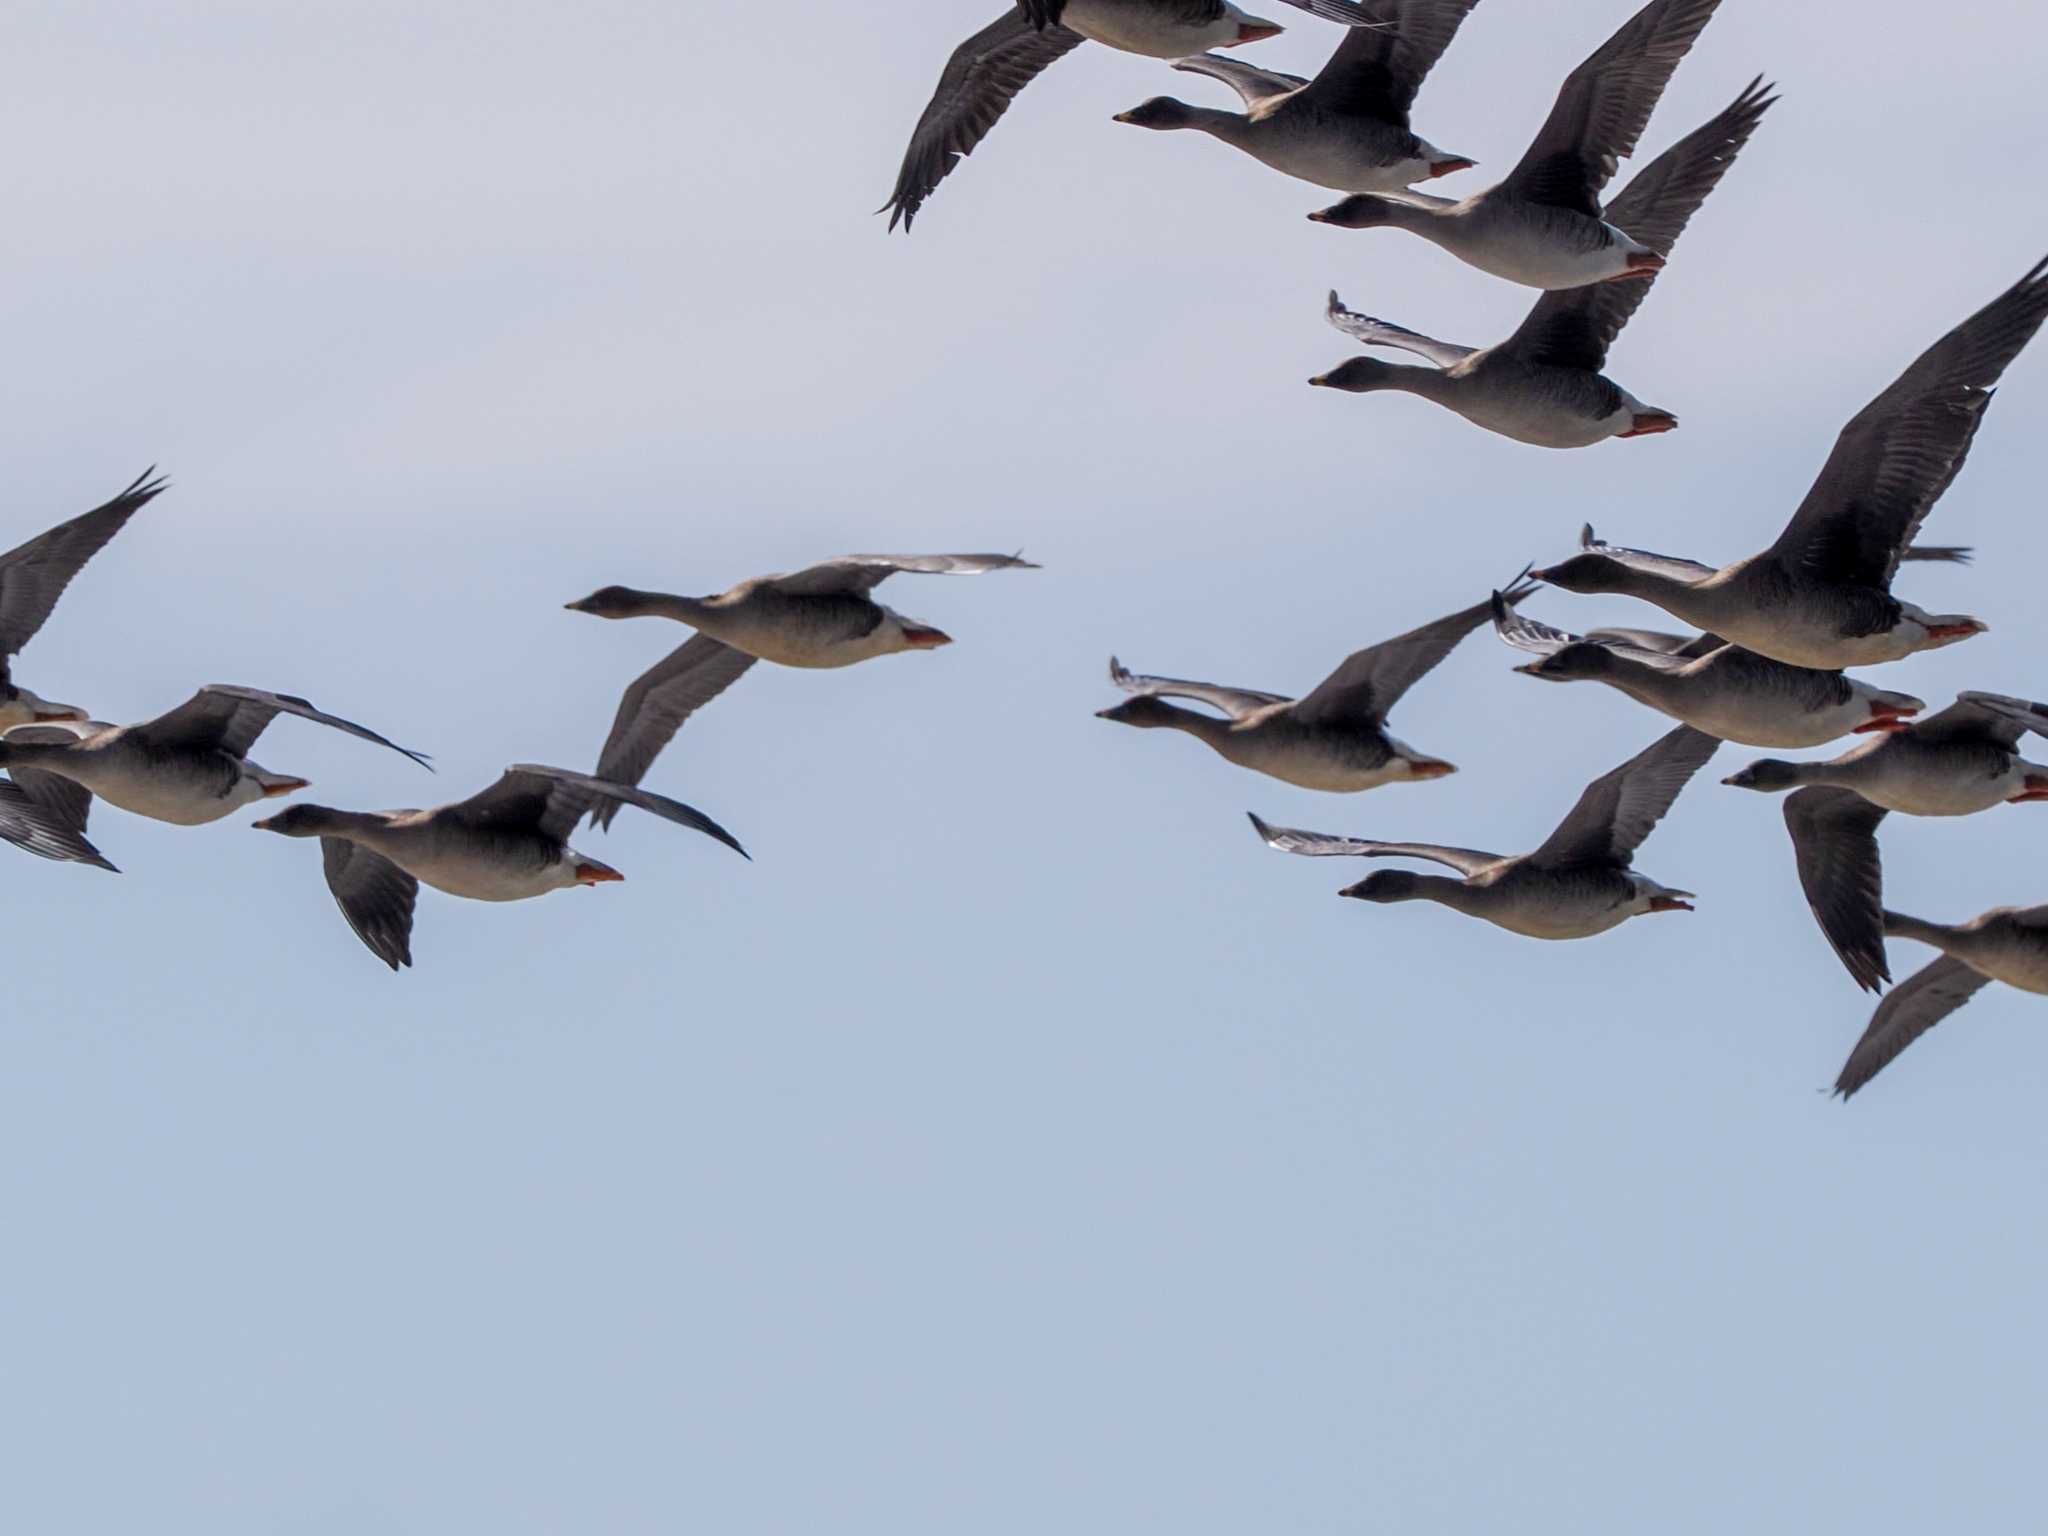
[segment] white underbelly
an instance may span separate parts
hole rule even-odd
[[[508,902],[533,898],[574,884],[573,865],[566,861],[536,868],[507,869],[478,865],[458,859],[427,857],[400,858],[385,854],[425,885],[450,895],[466,899],[491,902]]]
[[[1688,706],[1683,714],[1670,710],[1661,711],[1722,740],[1746,746],[1771,749],[1798,749],[1816,747],[1840,738],[1868,718],[1868,706],[1859,702],[1819,712],[1801,710],[1791,705],[1771,705],[1739,702]]]
[[[96,797],[127,812],[165,823],[184,826],[204,825],[218,820],[262,797],[253,780],[243,779],[227,797],[152,775],[94,774],[95,781],[86,785]]]
[[[1407,159],[1391,165],[1379,163],[1365,149],[1322,138],[1302,138],[1285,135],[1262,136],[1253,131],[1244,147],[1253,157],[1274,170],[1316,186],[1340,192],[1388,194],[1402,192],[1429,175],[1429,165],[1420,159]]]
[[[1987,777],[1977,774],[1967,778],[1926,781],[1896,779],[1856,785],[1857,792],[1871,802],[1895,813],[1926,817],[1950,817],[1976,814],[2003,804],[2020,791],[2016,776]]]
[[[1605,417],[1591,417],[1562,408],[1551,408],[1540,402],[1517,398],[1504,402],[1481,395],[1464,400],[1453,397],[1451,408],[1477,426],[1523,443],[1544,448],[1563,449],[1587,447],[1614,437],[1633,426],[1633,414],[1626,409]]]
[[[1506,241],[1477,240],[1449,242],[1446,247],[1470,265],[1520,285],[1546,290],[1571,289],[1614,278],[1627,269],[1629,244],[1587,250],[1530,238]]]
[[[1966,962],[1979,972],[2014,988],[2034,994],[2048,994],[2048,957],[2028,956],[2024,957],[1995,957],[1987,960],[1973,959]]]

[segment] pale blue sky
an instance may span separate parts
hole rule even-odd
[[[261,756],[342,806],[467,795],[512,760],[591,762],[621,687],[681,633],[560,610],[611,580],[694,592],[848,550],[1025,549],[1045,570],[973,581],[898,579],[885,595],[959,643],[830,675],[762,669],[694,721],[649,780],[730,825],[757,863],[631,813],[591,843],[629,882],[504,908],[422,896],[414,972],[391,976],[346,931],[308,846],[98,813],[119,878],[8,856],[10,1002],[0,1034],[2,1528],[51,1533],[1202,1533],[1992,1529],[2037,1506],[2046,1032],[2035,1000],[1989,990],[1846,1109],[1821,1095],[1870,1011],[1810,924],[1774,802],[1715,785],[1746,754],[1728,748],[1645,848],[1645,871],[1702,895],[1699,912],[1547,947],[1428,909],[1338,902],[1352,869],[1266,853],[1242,817],[1519,850],[1664,724],[1606,690],[1540,686],[1480,634],[1402,704],[1395,729],[1466,770],[1441,784],[1323,797],[1238,773],[1189,742],[1103,725],[1105,659],[1276,690],[1307,688],[1347,651],[1463,605],[1592,521],[1618,540],[1718,561],[1760,548],[1798,501],[1839,426],[1919,350],[2048,252],[2043,29],[2031,6],[1727,0],[1649,129],[1653,154],[1767,70],[1785,94],[1613,354],[1615,377],[1684,418],[1678,434],[1563,456],[1488,437],[1421,401],[1312,393],[1302,382],[1350,351],[1319,319],[1325,289],[1386,318],[1477,344],[1511,330],[1529,299],[1399,235],[1333,232],[1301,217],[1328,200],[1206,140],[1115,127],[1109,116],[1161,90],[1220,102],[1221,88],[1090,47],[1036,84],[903,239],[871,217],[945,55],[999,0],[755,6],[166,2],[18,6],[0,27],[8,238],[0,252],[6,544],[88,507],[157,461],[174,486],[89,568],[18,668],[30,686],[125,721],[214,680],[292,690],[437,755],[437,779],[346,737],[280,721]],[[2022,357],[1929,537],[1979,546],[1977,568],[1913,572],[1906,595],[1990,618],[1993,634],[1881,674],[1935,701],[1961,686],[2048,696],[2039,595],[2048,351]],[[1486,0],[1423,93],[1420,128],[1504,172],[1563,78],[1630,5]],[[1893,902],[1940,918],[2039,899],[2048,812],[2016,807],[1952,825],[1894,819],[1884,837]],[[1288,12],[1262,63],[1312,69],[1337,31]],[[1530,611],[1574,627],[1649,611],[1550,593]]]

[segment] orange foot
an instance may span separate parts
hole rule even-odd
[[[1624,439],[1659,434],[1678,428],[1678,420],[1668,413],[1659,411],[1634,413],[1630,430],[1618,435]]]

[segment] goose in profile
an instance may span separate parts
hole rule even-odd
[[[1364,0],[1373,24],[1352,29],[1313,81],[1210,54],[1178,59],[1173,68],[1219,79],[1240,94],[1244,114],[1190,106],[1171,97],[1156,97],[1114,118],[1117,122],[1158,130],[1190,129],[1204,132],[1283,173],[1325,188],[1347,192],[1392,192],[1472,166],[1476,162],[1441,149],[1412,132],[1410,114],[1418,89],[1478,0]]]
[[[2000,804],[2048,801],[2048,768],[2024,760],[2016,748],[2023,733],[2048,734],[2048,706],[1988,693],[1965,693],[1949,708],[1921,722],[1909,724],[1832,762],[1803,764],[1764,758],[1722,782],[1766,793],[1791,790],[1783,809],[1802,890],[1819,927],[1854,980],[1873,992],[1890,979],[1883,943],[1882,870],[1876,832],[1889,813],[1936,817],[1976,814]]]
[[[1176,59],[1219,47],[1232,47],[1277,35],[1283,28],[1224,0],[1018,0],[997,19],[962,43],[951,55],[931,99],[914,128],[890,201],[890,231],[900,223],[907,232],[923,204],[960,160],[975,149],[1009,107],[1013,98],[1045,69],[1085,41],[1092,40],[1123,52],[1161,59]],[[1282,0],[1292,7],[1351,27],[1367,25],[1374,19],[1356,0]]]
[[[1386,715],[1404,694],[1489,616],[1489,605],[1479,604],[1352,655],[1315,689],[1300,699],[1254,690],[1133,674],[1111,658],[1111,681],[1133,697],[1098,717],[1141,728],[1168,728],[1192,735],[1231,763],[1304,788],[1343,793],[1365,791],[1388,783],[1432,780],[1456,771],[1452,763],[1417,752],[1386,731]],[[1167,703],[1171,697],[1190,698],[1222,712],[1220,718]]]
[[[1352,358],[1309,383],[1359,394],[1397,390],[1434,401],[1486,430],[1538,447],[1565,449],[1668,432],[1679,424],[1672,412],[1646,404],[1603,374],[1609,348],[1649,292],[1651,281],[1596,284],[1543,294],[1513,336],[1493,347],[1476,349],[1436,339],[1346,308],[1332,291],[1326,317],[1339,330],[1368,346],[1396,348],[1420,355],[1430,366],[1396,365],[1371,357]],[[1668,257],[1690,219],[1732,164],[1774,99],[1759,77],[1729,108],[1649,164],[1612,203],[1609,214],[1660,255]]]
[[[2048,906],[1994,909],[1970,921],[1952,927],[1889,911],[1881,914],[1884,934],[1923,943],[1941,951],[1941,956],[1908,979],[1883,1000],[1838,1076],[1834,1092],[1845,1100],[1855,1094],[1917,1038],[1966,1003],[1991,980],[2028,992],[2048,995]]]
[[[124,527],[129,519],[167,486],[151,469],[112,500],[51,529],[0,557],[0,732],[21,725],[90,719],[86,709],[52,702],[13,682],[10,662],[46,622],[60,596],[82,567]]]
[[[1582,638],[1519,613],[1505,594],[1495,599],[1495,631],[1508,645],[1539,658],[1513,670],[1554,683],[1587,680],[1603,683],[1659,712],[1726,741],[1756,747],[1783,749],[1819,746],[1844,735],[1899,730],[1926,705],[1910,694],[1878,688],[1840,672],[1796,667],[1726,643],[1713,634],[1691,637],[1636,630],[1596,631]]]
[[[326,881],[350,927],[368,948],[395,971],[412,963],[409,943],[418,886],[422,882],[453,896],[495,902],[522,900],[573,886],[591,886],[625,879],[619,871],[569,847],[567,839],[581,817],[601,801],[634,806],[713,838],[746,856],[736,838],[689,805],[640,789],[545,765],[514,764],[490,787],[463,801],[433,809],[360,813],[301,803],[251,825],[283,836],[320,838]]]
[[[60,824],[82,834],[94,795],[134,814],[184,827],[221,820],[240,806],[307,788],[308,780],[270,772],[249,759],[248,752],[271,721],[281,712],[318,723],[390,749],[430,768],[428,758],[359,725],[321,711],[302,698],[231,685],[211,685],[168,714],[138,725],[120,726],[91,722],[78,729],[57,725],[17,727],[0,740],[0,762],[19,791]]]
[[[1537,579],[1579,593],[1621,593],[1653,603],[1685,622],[1782,662],[1826,670],[1881,663],[1969,638],[1989,627],[1973,616],[1933,614],[1891,595],[1895,573],[1930,510],[1960,472],[1998,378],[2048,316],[2048,260],[1937,343],[1845,427],[1816,482],[1778,540],[1766,551],[1718,570],[1697,562],[1606,545],[1584,529],[1581,554],[1533,575]]]
[[[1546,940],[1580,939],[1603,933],[1632,917],[1652,912],[1689,911],[1692,893],[1667,887],[1631,869],[1634,854],[1691,778],[1720,745],[1713,737],[1681,725],[1626,763],[1593,782],[1547,841],[1531,854],[1508,856],[1430,844],[1375,842],[1272,827],[1253,815],[1251,819],[1261,838],[1280,851],[1311,856],[1397,857],[1432,861],[1455,869],[1460,879],[1381,870],[1339,894],[1376,902],[1431,900],[1520,934]]]
[[[1021,557],[992,554],[848,555],[794,572],[748,580],[723,593],[699,598],[610,585],[566,607],[610,620],[652,616],[683,622],[699,632],[628,686],[599,759],[596,777],[614,783],[637,784],[686,719],[729,687],[758,660],[807,669],[844,667],[887,654],[932,649],[951,643],[947,634],[874,601],[869,593],[896,573],[975,575],[997,570],[1039,568]],[[599,825],[607,827],[618,806],[604,801],[595,810]]]
[[[1309,216],[1314,221],[1354,229],[1388,226],[1413,232],[1474,267],[1522,285],[1549,290],[1650,275],[1665,264],[1658,248],[1601,206],[1600,196],[1621,160],[1631,155],[1672,74],[1713,14],[1720,0],[1652,0],[1568,77],[1547,120],[1521,161],[1500,184],[1458,202],[1414,192],[1393,195],[1365,192]]]

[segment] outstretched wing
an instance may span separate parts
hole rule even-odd
[[[1403,857],[1435,862],[1453,868],[1467,879],[1502,862],[1500,855],[1474,850],[1437,845],[1369,841],[1272,826],[1253,814],[1247,813],[1260,838],[1275,850],[1305,856]]]
[[[892,196],[884,208],[891,213],[889,228],[893,231],[900,222],[908,232],[921,206],[962,158],[973,151],[1008,108],[1012,99],[1047,67],[1084,41],[1080,34],[1051,23],[1037,25],[1014,8],[961,44],[950,57],[935,91],[913,131]],[[1060,4],[1039,4],[1056,17]]]
[[[1881,856],[1875,833],[1888,812],[1847,789],[1813,786],[1795,791],[1784,803],[1784,817],[1793,842],[1800,884],[1820,928],[1857,984],[1874,993],[1891,981],[1884,941]]]
[[[1248,110],[1307,86],[1309,82],[1302,77],[1267,69],[1212,53],[1205,53],[1175,60],[1171,66],[1176,70],[1205,76],[1226,83],[1236,92]]]
[[[412,963],[409,941],[418,889],[418,880],[381,855],[341,837],[321,837],[325,879],[344,917],[363,944],[395,971]]]
[[[1867,1028],[1841,1070],[1834,1090],[1844,1100],[1854,1095],[1919,1036],[1966,1003],[1988,983],[1989,978],[1945,954],[1902,983],[1878,1006]]]
[[[1681,557],[1674,557],[1608,544],[1597,538],[1591,524],[1582,526],[1580,545],[1583,551],[1603,556],[1629,567],[1687,583],[1696,583],[1716,574],[1715,568]]]
[[[37,856],[56,861],[84,863],[113,872],[119,872],[84,836],[84,814],[74,814],[22,782],[25,770],[12,770],[12,779],[0,778],[0,839]],[[61,782],[55,775],[35,773],[34,780]]]
[[[693,636],[631,684],[625,692],[596,768],[596,777],[615,782],[637,785],[683,723],[697,710],[727,689],[755,663],[755,657],[706,636]],[[593,812],[593,824],[607,828],[620,807],[618,801],[602,801]]]
[[[1371,19],[1348,34],[1311,85],[1312,98],[1321,106],[1409,128],[1412,105],[1423,81],[1444,52],[1478,0],[1368,0],[1360,7]]]
[[[1931,346],[1900,377],[1845,426],[1823,470],[1771,551],[1782,562],[1837,582],[1886,588],[1929,512],[1960,471],[1998,379],[2048,316],[2048,261],[2041,262],[2017,284]]]
[[[1137,696],[1186,697],[1207,704],[1234,719],[1241,719],[1257,710],[1288,701],[1288,696],[1259,691],[1164,677],[1133,674],[1113,656],[1110,661],[1110,680],[1124,692]]]
[[[1497,636],[1513,648],[1545,658],[1576,644],[1595,644],[1631,661],[1662,671],[1679,670],[1689,663],[1687,657],[1667,648],[1642,645],[1619,637],[1625,632],[1599,632],[1583,637],[1556,628],[1519,612],[1511,597],[1496,592],[1491,609]],[[1658,637],[1681,641],[1680,637]]]
[[[1342,720],[1379,724],[1416,681],[1442,662],[1463,639],[1493,615],[1491,599],[1459,611],[1397,637],[1351,654],[1335,671],[1295,706],[1294,717],[1309,724]],[[1535,589],[1524,584],[1502,599],[1511,605]]]
[[[1326,319],[1333,327],[1363,344],[1404,350],[1421,356],[1440,368],[1449,368],[1471,356],[1477,349],[1435,339],[1390,322],[1351,310],[1344,305],[1335,290],[1330,290],[1326,306]]]
[[[1688,222],[1731,165],[1774,100],[1759,76],[1732,105],[1653,161],[1607,206],[1605,219],[1659,254],[1668,257]],[[1593,284],[1544,294],[1502,348],[1532,362],[1598,373],[1605,365],[1608,350],[1653,286],[1654,278]]]
[[[244,758],[270,722],[280,713],[288,713],[396,751],[432,771],[427,755],[402,747],[368,728],[323,712],[303,698],[235,685],[208,685],[177,709],[131,729],[131,733],[163,748],[189,750],[216,747],[237,758]]]
[[[895,573],[973,575],[1004,569],[1039,569],[1037,565],[1016,555],[980,554],[943,554],[935,555],[847,555],[794,572],[765,578],[763,583],[789,595],[865,594]]]
[[[716,822],[686,804],[639,788],[560,768],[533,764],[513,764],[493,785],[469,799],[447,808],[447,812],[476,825],[529,828],[554,841],[565,841],[579,819],[601,799],[619,801],[704,834],[749,857],[739,842]]]
[[[1600,194],[1624,157],[1630,156],[1672,74],[1718,6],[1719,0],[1652,0],[1568,76],[1542,129],[1502,186],[1517,198],[1601,217]]]
[[[1629,761],[1590,784],[1571,812],[1539,849],[1529,855],[1529,863],[1555,868],[1586,864],[1630,865],[1634,853],[1666,813],[1692,776],[1712,757],[1722,742],[1689,726],[1679,726]]]
[[[167,483],[150,469],[111,501],[53,528],[0,557],[0,664],[22,649],[47,620],[55,604],[77,572],[124,527],[128,519],[162,491]]]

